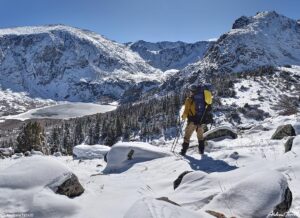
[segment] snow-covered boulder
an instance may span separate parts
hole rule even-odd
[[[291,124],[285,124],[287,125],[282,125],[277,128],[275,132],[272,136],[271,139],[274,139],[279,140],[285,138],[283,137],[292,136],[296,136],[296,134],[295,130]]]
[[[103,172],[107,173],[118,172],[122,172],[128,169],[136,163],[141,162],[152,160],[158,158],[166,157],[171,155],[170,153],[159,148],[151,145],[147,143],[139,142],[122,142],[115,144],[107,154],[107,165]]]
[[[103,145],[90,145],[80,144],[82,145],[78,145],[73,148],[73,157],[79,159],[89,159],[102,158],[109,152],[110,148],[110,147]]]
[[[41,151],[31,150],[31,155],[38,155],[43,156],[44,155]]]
[[[131,207],[126,213],[124,217],[125,218],[142,218],[140,217],[147,218],[175,218],[173,217],[180,218],[193,218],[206,217],[210,217],[208,214],[191,211],[181,207],[172,204],[168,202],[147,197],[139,200],[131,206]]]
[[[10,157],[14,154],[14,150],[10,147],[8,148],[0,148],[0,157]]]
[[[18,159],[14,164],[0,171],[0,190],[1,194],[0,199],[0,204],[1,212],[8,213],[31,213],[36,217],[66,217],[74,213],[77,209],[78,205],[62,195],[59,195],[55,193],[61,185],[66,183],[69,179],[75,176],[70,170],[70,169],[52,157],[42,156],[34,156],[32,157]]]
[[[237,133],[229,127],[225,126],[221,126],[211,130],[204,133],[204,139],[207,140],[220,139],[225,138],[229,138],[236,139],[237,137]]]
[[[219,194],[212,199],[202,210],[206,211],[207,210],[212,211],[219,212],[227,216],[241,217],[245,218],[256,217],[266,217],[279,205],[283,202],[289,202],[285,204],[286,211],[280,211],[283,212],[287,212],[291,204],[291,195],[286,194],[288,188],[288,184],[286,178],[280,173],[276,171],[272,170],[267,170],[252,175],[244,179],[237,183],[227,190],[224,190]],[[287,195],[289,199],[285,199]]]

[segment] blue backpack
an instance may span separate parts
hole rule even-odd
[[[198,90],[194,96],[193,97],[194,102],[195,104],[195,108],[196,114],[194,118],[194,122],[199,123],[203,123],[208,124],[213,122],[212,112],[212,108],[211,106],[212,102],[212,98],[211,87],[209,84],[204,84],[206,85],[200,86],[196,89]]]

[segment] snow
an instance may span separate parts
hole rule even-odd
[[[275,77],[269,76],[262,76],[259,80],[251,78],[236,79],[236,81],[234,84],[234,90],[236,93],[235,97],[229,97],[221,98],[221,102],[224,107],[229,107],[237,109],[242,108],[247,104],[251,106],[257,106],[257,108],[265,112],[269,113],[271,119],[275,119],[278,115],[280,111],[273,108],[279,102],[280,96],[284,95],[297,98],[299,93],[296,87],[288,87],[282,82],[280,77],[273,76]],[[286,72],[290,76],[297,79],[296,75],[300,75],[300,67],[295,65],[290,68],[282,67],[277,67],[274,73],[275,74],[282,72]],[[240,113],[241,123],[246,124],[258,124],[257,120],[246,117]],[[224,123],[224,118],[222,116],[216,119],[222,120],[222,123]]]
[[[210,72],[213,70],[220,72],[241,72],[255,69],[260,66],[283,66],[288,64],[295,65],[299,65],[300,59],[300,50],[299,41],[300,43],[299,31],[300,27],[297,21],[271,11],[272,12],[261,12],[254,16],[247,17],[248,23],[237,28],[230,30],[219,38],[216,43],[212,45],[209,52],[205,55],[205,57],[196,63],[183,69],[182,76],[186,77],[186,73],[193,75],[191,72],[196,72],[200,70],[202,72]]]
[[[215,42],[209,41],[201,41],[193,43],[187,43],[179,41],[177,42],[171,42],[165,41],[153,43],[154,42],[146,42],[142,40],[132,43],[126,43],[129,48],[137,53],[152,66],[161,70],[164,71],[177,69],[178,70],[183,68],[190,64],[194,63],[202,59],[207,51],[211,46]]]
[[[117,43],[107,39],[93,32],[63,25],[47,25],[45,26],[37,26],[0,29],[0,40],[5,46],[0,47],[0,59],[1,63],[0,68],[1,72],[0,79],[0,102],[4,99],[7,105],[10,102],[7,99],[17,95],[26,96],[24,100],[24,109],[20,103],[19,110],[26,111],[26,103],[32,99],[42,99],[56,101],[87,102],[102,102],[119,100],[126,90],[130,88],[133,84],[148,81],[159,82],[161,79],[161,71],[152,67],[137,54],[122,44]],[[21,43],[14,43],[17,35]],[[14,108],[16,105],[10,105],[5,109]]]
[[[60,176],[67,174],[71,171],[69,169],[54,159],[47,157],[40,157],[36,156],[34,157],[30,157],[18,162],[7,168],[3,171],[1,171],[1,176],[0,186],[1,188],[22,189],[26,189],[35,187],[48,185],[49,183]],[[51,169],[51,171],[48,170]]]
[[[199,214],[171,204],[160,200],[153,199],[148,197],[137,201],[126,213],[124,217],[125,218],[154,218],[152,217],[159,218],[199,218],[199,216],[204,217],[213,217],[203,213]]]
[[[277,205],[283,201],[285,192],[288,185],[287,180],[282,174],[276,171],[267,170],[249,176],[241,180],[236,184],[231,187],[227,190],[223,190],[220,194],[213,198],[211,202],[204,207],[203,210],[221,211],[227,216],[234,216],[247,218],[251,218],[255,214],[256,217],[266,217],[274,209],[274,205]]]
[[[115,144],[108,153],[107,156],[107,165],[104,171],[104,172],[108,173],[115,172],[121,172],[128,169],[129,168],[136,163],[141,162],[147,161],[168,156],[170,156],[170,153],[162,150],[147,143],[137,142],[121,142],[116,144]]]
[[[44,218],[52,218],[64,217],[79,218],[86,217],[90,218],[107,217],[111,218],[168,217],[211,217],[205,210],[211,210],[222,213],[230,217],[266,217],[282,199],[283,193],[288,185],[293,194],[293,200],[290,212],[291,217],[300,217],[300,135],[300,115],[280,116],[271,108],[282,88],[287,95],[298,93],[295,87],[287,89],[278,80],[261,82],[250,79],[243,79],[235,83],[236,98],[222,98],[222,105],[243,107],[246,103],[258,104],[259,108],[270,113],[270,117],[262,121],[256,121],[242,117],[243,126],[251,129],[238,131],[238,138],[209,141],[203,156],[197,153],[197,137],[193,135],[186,157],[169,153],[173,140],[167,141],[158,140],[154,142],[155,146],[141,142],[119,142],[110,149],[101,145],[79,145],[74,148],[74,152],[79,159],[63,156],[50,157],[38,155],[27,157],[15,155],[11,158],[0,159],[0,218],[8,213],[25,213]],[[63,99],[69,94],[73,100],[96,100],[87,87],[97,87],[95,91],[120,97],[125,90],[118,83],[129,82],[129,84],[144,81],[159,81],[164,77],[171,77],[177,72],[171,69],[163,76],[125,46],[110,41],[94,33],[60,25],[54,26],[30,27],[0,30],[0,41],[4,36],[19,35],[26,36],[43,34],[47,35],[42,44],[31,46],[24,56],[29,64],[34,60],[32,54],[45,52],[36,46],[43,48],[52,43],[60,45],[61,38],[57,33],[66,34],[76,41],[86,42],[87,47],[72,49],[61,59],[60,66],[75,66],[52,80],[45,75],[37,80],[33,75],[39,74],[38,68],[46,69],[47,65],[36,63],[27,65],[25,70],[32,72],[29,76],[23,72],[16,73],[13,62],[16,57],[7,52],[1,66],[7,70],[0,79],[9,89],[1,84],[0,100],[9,106],[1,106],[0,110],[12,108],[18,112],[22,112],[30,108],[30,104],[37,100],[40,106],[56,103],[52,99]],[[224,61],[224,66],[234,71],[246,70],[270,63],[274,65],[299,64],[299,33],[295,21],[271,12],[264,12],[249,18],[249,24],[229,32],[226,37],[218,39],[214,59],[208,54],[202,61],[192,66],[198,71],[210,67],[218,68],[220,63]],[[82,116],[91,113],[103,112],[103,106],[71,104],[50,106],[19,115],[20,119],[35,117],[60,117],[66,119],[73,116]],[[53,192],[56,185],[69,177],[73,171],[86,190],[81,196],[71,199]],[[292,150],[284,154],[284,144],[288,138],[280,140],[270,140],[278,125],[292,124],[298,135],[294,140]],[[299,77],[300,66],[292,65],[292,67],[279,67],[278,69]],[[173,182],[183,171],[194,171],[184,176],[177,190],[173,190]],[[78,54],[82,54],[90,65],[83,69],[78,66]],[[99,55],[109,56],[110,60],[105,63],[90,64],[98,59]],[[165,197],[181,206],[179,207],[156,198]],[[179,152],[184,138],[180,137],[175,151]],[[160,53],[152,48],[148,50],[153,56]],[[107,164],[102,156],[107,152]],[[22,52],[21,48],[16,48],[15,52]],[[265,97],[264,101],[259,100],[260,95]],[[93,56],[91,51],[95,51],[97,55]],[[248,88],[242,92],[242,86]],[[170,49],[168,42],[165,48]],[[109,65],[110,61],[117,63]],[[115,101],[111,106],[117,106]],[[50,83],[40,84],[46,81]],[[67,112],[66,108],[72,108]]]
[[[79,102],[75,103],[64,103],[52,106],[49,106],[41,108],[29,110],[28,112],[22,113],[17,115],[13,115],[0,117],[2,119],[16,119],[21,120],[34,119],[32,118],[39,119],[45,118],[56,119],[67,119],[100,113],[104,113],[116,109],[116,106],[110,105],[102,105],[91,103],[84,103]]]
[[[13,148],[10,147],[6,148],[1,148],[0,146],[0,154],[6,155],[7,156],[13,154],[14,152]]]
[[[300,137],[296,135],[291,152],[284,153],[284,144],[287,139],[277,140],[270,140],[271,136],[279,125],[291,123],[299,133],[300,119],[298,115],[272,117],[253,125],[252,129],[240,132],[238,139],[226,139],[219,141],[210,142],[212,147],[206,150],[206,156],[200,156],[197,152],[197,139],[195,133],[192,137],[191,146],[185,158],[176,154],[171,156],[168,151],[171,147],[173,141],[157,142],[155,146],[140,142],[125,142],[114,145],[107,155],[108,164],[102,159],[87,159],[79,160],[63,156],[50,158],[46,156],[20,157],[18,159],[8,158],[0,160],[0,180],[3,184],[2,176],[10,172],[22,172],[25,165],[21,161],[25,161],[35,169],[30,174],[31,180],[23,174],[25,178],[24,182],[16,180],[7,182],[7,186],[28,186],[31,187],[17,190],[0,188],[5,197],[0,197],[0,209],[9,208],[9,211],[21,211],[17,208],[30,208],[30,211],[41,212],[40,217],[67,217],[77,218],[86,217],[92,218],[103,217],[117,218],[122,217],[145,217],[139,215],[143,212],[146,217],[180,217],[212,217],[204,211],[210,209],[230,216],[243,217],[252,217],[248,214],[254,214],[264,215],[270,213],[277,203],[282,200],[282,191],[288,186],[293,194],[293,201],[290,213],[295,217],[300,216],[300,194],[299,190],[300,164]],[[51,179],[65,172],[74,172],[86,190],[82,195],[74,199],[54,194],[52,190],[45,188]],[[173,182],[183,171],[194,171],[185,176],[177,189],[173,190]],[[57,170],[48,170],[53,168],[53,160],[67,167],[61,167]],[[179,207],[164,201],[156,199],[161,197],[165,197],[181,206]],[[50,161],[49,165],[41,171],[41,160]],[[132,149],[135,151],[132,156],[132,160],[128,160],[128,154]],[[178,152],[183,139],[181,137],[175,150]],[[10,199],[9,207],[6,200]],[[267,128],[263,131],[260,126]],[[53,214],[49,214],[52,209]],[[36,200],[27,200],[31,198]]]
[[[76,158],[81,159],[87,159],[102,158],[109,152],[110,148],[110,147],[103,145],[90,145],[80,144],[82,145],[78,145],[73,148],[73,154]]]
[[[70,169],[63,164],[53,158],[38,156],[32,157],[22,158],[17,160],[9,166],[0,171],[0,189],[1,193],[0,200],[0,216],[4,217],[9,214],[16,216],[22,214],[37,217],[47,217],[51,218],[68,216],[74,213],[80,206],[70,200],[65,196],[55,194],[51,188],[59,181],[64,181],[71,173]]]

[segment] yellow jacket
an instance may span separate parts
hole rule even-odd
[[[196,115],[196,111],[195,104],[192,98],[191,97],[187,97],[187,99],[185,101],[185,108],[183,113],[181,117],[182,117],[183,121],[184,120],[189,117],[192,116]],[[211,105],[212,103],[212,93],[208,90],[204,90],[204,96],[206,105]]]
[[[194,116],[196,114],[195,105],[195,104],[192,98],[188,97],[185,101],[184,107],[185,105],[184,111],[181,117],[182,117],[183,121],[184,120],[188,117],[190,116]]]

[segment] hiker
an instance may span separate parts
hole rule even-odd
[[[189,148],[190,138],[195,130],[196,131],[199,145],[198,146],[199,152],[201,155],[204,154],[204,140],[203,135],[204,131],[203,128],[203,124],[206,123],[207,117],[207,108],[211,106],[212,100],[212,95],[210,91],[203,86],[192,85],[188,87],[189,91],[189,96],[186,98],[185,103],[184,113],[182,115],[183,120],[187,119],[188,121],[185,131],[184,140],[180,154],[185,155],[188,148]]]

